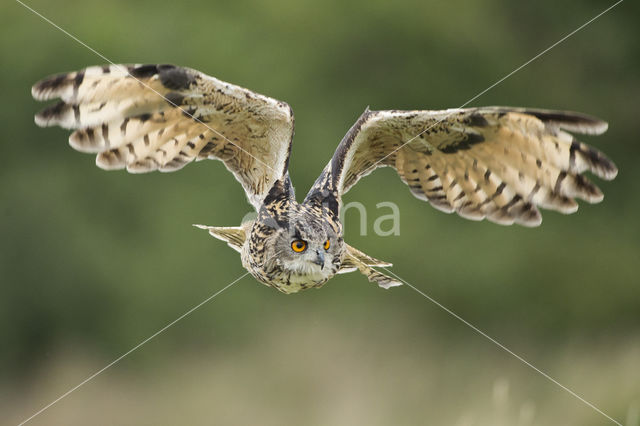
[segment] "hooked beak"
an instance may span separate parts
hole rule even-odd
[[[324,268],[325,258],[324,259],[324,254],[322,251],[318,250],[316,250],[316,256],[314,260],[312,262],[316,264],[322,268]]]

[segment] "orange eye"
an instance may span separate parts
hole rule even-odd
[[[327,250],[330,248],[330,241],[331,240],[327,239],[324,244],[324,249]]]
[[[300,253],[306,250],[307,246],[307,245],[306,241],[302,240],[294,240],[291,245],[293,251]]]

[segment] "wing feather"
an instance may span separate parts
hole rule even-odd
[[[487,219],[496,223],[535,226],[542,222],[537,206],[570,214],[578,208],[575,197],[595,204],[603,199],[602,192],[581,173],[588,172],[606,180],[612,180],[617,174],[616,166],[602,153],[577,140],[570,133],[600,134],[608,129],[605,122],[583,114],[571,112],[504,107],[484,107],[435,111],[366,111],[349,131],[307,197],[317,197],[322,189],[339,199],[361,178],[379,167],[393,167],[415,196],[446,212],[456,212],[463,217],[474,220]]]
[[[294,122],[292,111],[287,104],[221,81],[195,70],[171,65],[110,65],[85,68],[80,71],[56,75],[43,80],[33,85],[32,94],[36,100],[61,99],[36,115],[35,120],[39,126],[59,126],[74,130],[69,139],[70,145],[78,151],[97,154],[96,164],[103,169],[125,169],[133,173],[178,170],[195,159],[220,159],[242,185],[251,203],[258,209],[274,182],[283,177],[287,172]]]

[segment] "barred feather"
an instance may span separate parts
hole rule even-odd
[[[96,163],[99,167],[109,170],[126,168],[129,172],[140,173],[158,170],[166,172],[179,169],[195,159],[208,158],[222,160],[243,186],[251,203],[258,209],[272,184],[286,173],[293,132],[293,115],[288,105],[205,75],[195,70],[169,65],[111,65],[86,68],[80,71],[56,75],[45,79],[33,85],[32,94],[36,100],[62,99],[36,115],[35,120],[39,126],[58,126],[75,130],[69,138],[70,145],[78,151],[97,154]]]
[[[344,244],[345,248],[340,268],[338,272],[339,274],[352,272],[358,269],[357,262],[363,263],[369,267],[392,267],[391,263],[376,259],[347,244]]]
[[[504,225],[515,223],[527,226],[537,226],[542,222],[537,206],[570,214],[578,209],[576,198],[595,204],[603,199],[603,193],[581,173],[588,171],[605,180],[612,180],[618,174],[615,165],[602,153],[577,140],[568,131],[598,135],[608,129],[605,122],[581,113],[504,107],[486,107],[437,111],[366,111],[345,137],[323,173],[328,177],[317,182],[330,181],[340,198],[361,178],[377,167],[389,166],[394,168],[416,197],[445,212],[456,212],[463,217],[474,220],[486,219]],[[309,194],[319,189],[314,187]]]
[[[367,261],[368,256],[360,252],[357,254],[350,249],[356,250],[348,246],[345,252],[343,261],[344,269],[340,273],[349,272],[356,269],[366,276],[369,281],[378,284],[379,287],[386,289],[402,285],[403,283],[379,271],[372,268],[371,266],[391,266],[383,263],[378,265],[371,265]]]
[[[217,227],[196,224],[192,225],[200,229],[209,230],[209,234],[218,239],[225,241],[232,248],[238,252],[242,252],[242,247],[246,239],[247,229],[240,227]]]

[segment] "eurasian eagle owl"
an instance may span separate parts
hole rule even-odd
[[[99,66],[47,78],[34,85],[31,92],[37,100],[62,99],[35,116],[37,125],[75,129],[68,141],[78,151],[97,154],[96,165],[107,170],[126,168],[131,173],[178,170],[193,160],[219,159],[242,185],[249,200],[258,213],[257,218],[238,227],[202,227],[240,253],[243,266],[259,281],[287,293],[320,286],[337,273],[359,271],[384,288],[401,283],[373,268],[392,265],[371,257],[344,243],[339,214],[342,196],[362,177],[379,167],[393,167],[415,196],[442,210],[475,220],[485,219],[502,224],[540,225],[541,216],[536,206],[572,214],[578,207],[574,197],[593,203],[603,200],[601,191],[581,174],[586,170],[607,181],[616,177],[617,167],[600,152],[578,141],[569,133],[600,134],[606,130],[607,123],[581,113],[509,107],[488,107],[434,111],[365,111],[344,137],[333,156],[301,204],[296,201],[288,172],[289,156],[294,130],[293,112],[287,104],[218,80],[192,69],[168,65],[137,65],[133,66]]]

